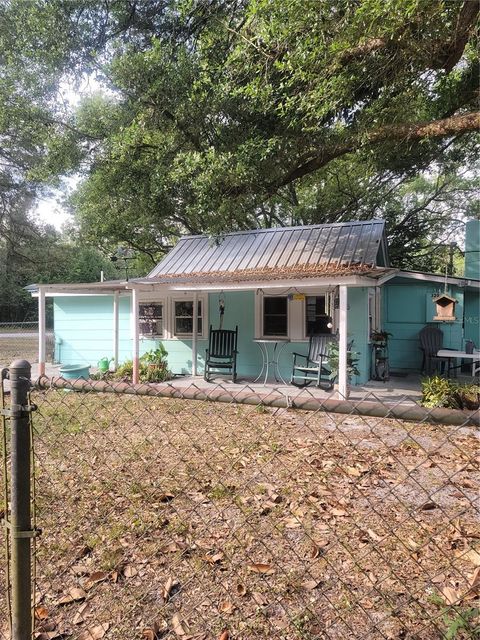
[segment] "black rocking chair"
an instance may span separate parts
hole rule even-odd
[[[293,367],[291,379],[291,384],[298,387],[304,387],[315,381],[317,387],[320,387],[322,381],[327,383],[327,390],[333,388],[333,380],[331,377],[331,371],[328,366],[328,344],[337,340],[336,334],[320,334],[310,336],[308,355],[293,352]],[[302,358],[306,364],[297,364],[297,358]]]
[[[226,330],[222,329],[214,330],[210,325],[209,336],[209,346],[206,352],[204,375],[204,379],[209,383],[212,376],[212,370],[223,370],[232,375],[232,382],[236,382],[237,376],[236,368],[237,360],[237,350],[238,326],[233,330]]]
[[[437,367],[440,363],[440,373],[444,373],[446,366],[449,371],[449,363],[447,358],[438,357],[437,352],[442,349],[443,341],[443,333],[440,328],[433,326],[426,326],[419,332],[420,348],[423,354],[421,370],[422,374],[430,375],[437,372]]]

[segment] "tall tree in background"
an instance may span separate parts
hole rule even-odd
[[[37,74],[63,81],[75,74],[93,77],[105,87],[104,93],[84,101],[74,114],[45,111],[44,121],[49,133],[35,176],[42,180],[74,170],[86,177],[71,202],[86,237],[104,247],[122,241],[148,254],[152,261],[183,231],[217,233],[237,228],[337,221],[355,218],[384,217],[388,223],[394,261],[399,267],[436,268],[434,245],[450,240],[465,215],[475,214],[471,202],[479,187],[476,166],[480,118],[477,108],[479,81],[478,34],[479,3],[475,0],[262,0],[238,1],[112,0],[108,3],[56,0],[50,2],[11,0],[4,10],[12,38],[8,46],[23,67],[35,63]]]
[[[64,156],[61,164],[63,168],[69,163],[76,166],[81,157],[75,146],[63,144],[68,131],[72,135],[68,122],[68,108],[59,98],[59,88],[65,75],[64,60],[61,42],[54,46],[42,47],[41,42],[29,40],[32,31],[43,29],[53,37],[56,23],[53,19],[56,14],[42,3],[14,3],[4,2],[0,8],[0,322],[16,322],[34,318],[36,314],[36,303],[22,288],[32,282],[84,281],[98,280],[102,269],[109,275],[116,274],[112,266],[95,248],[82,246],[73,235],[61,234],[52,227],[38,223],[33,214],[38,197],[49,191],[43,180],[43,165],[53,153],[57,133],[63,128],[62,143]],[[50,184],[58,185],[58,176],[51,175]],[[26,9],[32,23],[25,22]]]

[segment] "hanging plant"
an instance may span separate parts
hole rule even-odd
[[[384,343],[388,341],[388,337],[394,335],[390,333],[385,331],[381,331],[373,330],[370,336],[371,341],[374,342]]]

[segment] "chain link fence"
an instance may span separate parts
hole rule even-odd
[[[437,412],[420,409],[414,422],[394,417],[413,401],[400,399],[387,407],[373,393],[361,403],[337,403],[343,413],[333,412],[335,399],[318,399],[305,388],[280,401],[274,392],[261,398],[246,386],[234,392],[215,384],[207,394],[196,387],[177,389],[173,385],[113,386],[107,383],[55,381],[44,378],[30,396],[39,409],[33,413],[35,523],[43,530],[35,545],[34,639],[90,639],[253,640],[269,638],[299,640],[480,638],[480,469],[479,414],[455,412],[455,424],[444,424]],[[2,603],[0,638],[9,638],[7,605]],[[362,415],[365,402],[376,406],[380,416]],[[6,591],[6,576],[2,572],[0,590]]]
[[[16,358],[26,358],[32,362],[38,362],[38,322],[23,322],[21,323],[0,323],[0,366],[7,366]],[[46,356],[48,362],[54,362],[55,341],[53,331],[47,329],[46,338]]]

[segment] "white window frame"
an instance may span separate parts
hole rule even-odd
[[[140,338],[147,339],[162,339],[165,333],[165,306],[163,302],[155,301],[139,301],[139,334]],[[143,321],[144,321],[140,311],[140,306],[148,306],[151,305],[160,306],[162,309],[161,323],[162,329],[160,333],[143,333],[141,326]],[[154,320],[158,323],[158,318]]]
[[[139,309],[139,336],[140,340],[161,340],[165,339],[166,334],[167,316],[167,310],[166,299],[163,297],[155,297],[151,293],[147,295],[140,294],[138,303]],[[158,305],[162,305],[162,333],[153,335],[142,334],[140,331],[140,305],[149,305],[147,304]]]
[[[191,302],[193,305],[193,296],[191,292],[183,296],[179,295],[172,296],[169,301],[170,303],[170,313],[168,314],[169,320],[168,339],[173,340],[193,339],[193,333],[177,334],[175,332],[175,302]],[[199,317],[202,319],[202,332],[197,332],[197,336],[199,339],[203,339],[207,336],[208,316],[208,295],[201,294],[197,296],[197,302],[201,304],[201,313]]]
[[[327,296],[331,290],[315,288],[315,289],[303,291],[292,289],[287,292],[278,292],[273,289],[257,290],[255,297],[255,339],[263,339],[280,340],[286,338],[292,342],[308,342],[310,337],[306,336],[306,296]],[[268,336],[264,335],[264,297],[287,297],[287,336]],[[335,333],[338,322],[337,317],[338,313],[335,311],[332,318],[333,325],[332,332]],[[299,293],[305,296],[304,300],[289,299],[289,295]]]
[[[291,333],[290,329],[291,325],[290,310],[290,302],[288,298],[288,294],[281,294],[270,293],[262,295],[261,306],[261,338],[266,339],[273,339],[271,340],[280,339],[289,339]],[[286,298],[286,311],[287,329],[286,334],[280,335],[271,335],[273,334],[265,335],[264,332],[264,326],[265,300],[267,298]]]

